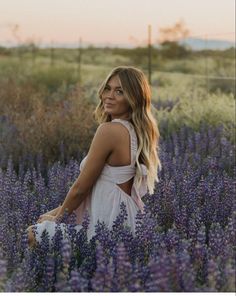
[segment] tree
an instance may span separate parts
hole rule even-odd
[[[184,46],[185,45],[180,45],[179,42],[180,40],[185,38],[188,37],[190,32],[186,27],[183,21],[181,20],[177,22],[173,25],[174,26],[159,29],[159,40],[158,40],[161,46],[161,52],[163,57],[168,58],[182,58],[187,56],[190,52],[191,51]]]
[[[170,27],[160,28],[159,31],[159,40],[158,40],[160,44],[167,41],[172,42],[176,42],[188,37],[190,33],[191,32],[187,29],[183,20],[181,20],[177,22],[172,26]]]

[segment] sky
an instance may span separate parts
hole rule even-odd
[[[92,44],[143,45],[147,40],[148,25],[152,26],[152,42],[156,44],[160,32],[160,28],[171,27],[178,21],[182,20],[190,32],[190,36],[214,39],[235,41],[235,0],[0,0],[0,44],[7,43],[22,43],[31,40],[38,44],[47,43],[77,43],[80,38],[82,43]]]

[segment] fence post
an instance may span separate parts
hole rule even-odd
[[[79,40],[78,49],[77,64],[77,68],[78,80],[80,84],[82,80],[81,77],[81,66],[82,50],[82,39],[80,36]]]
[[[152,82],[151,80],[152,70],[152,52],[151,37],[151,25],[148,25],[148,78],[150,86]]]
[[[36,53],[37,49],[35,44],[33,42],[32,44],[32,49],[31,47],[32,57],[32,64],[34,67],[36,58]]]
[[[205,68],[206,84],[206,91],[208,96],[209,90],[209,79],[208,74],[209,76],[208,67],[208,51],[207,53],[208,49],[208,37],[209,36],[205,35]]]
[[[55,56],[54,55],[54,45],[53,41],[51,41],[50,56],[50,63],[51,67],[54,66],[54,60]]]

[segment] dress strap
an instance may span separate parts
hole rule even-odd
[[[112,122],[119,122],[125,126],[128,130],[130,135],[131,157],[131,165],[133,165],[135,164],[135,160],[137,149],[137,137],[135,132],[134,127],[132,123],[126,120],[122,119],[113,119]]]

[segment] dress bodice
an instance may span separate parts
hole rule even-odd
[[[118,122],[125,126],[128,130],[130,135],[130,140],[131,158],[131,162],[129,165],[121,166],[112,166],[106,163],[101,173],[100,177],[109,181],[116,181],[117,185],[125,182],[129,180],[133,177],[135,176],[136,172],[136,165],[135,167],[137,148],[137,137],[133,126],[132,123],[126,120],[120,119],[114,119],[110,122]],[[82,161],[80,165],[80,169],[82,169],[85,160],[87,156],[82,160]]]
[[[133,126],[131,122],[121,119],[114,119],[110,122],[118,122],[125,126],[128,130],[130,135],[131,163],[130,165],[120,166],[112,166],[106,163],[98,179],[98,180],[110,182],[114,184],[121,184],[126,182],[134,177],[134,180],[131,192],[131,196],[135,197],[135,201],[139,206],[139,208],[144,208],[140,205],[142,204],[141,197],[147,193],[147,169],[144,164],[140,164],[141,169],[141,173],[142,179],[141,184],[138,188],[137,181],[137,168],[135,164],[136,163],[137,143],[137,138],[136,133]],[[82,160],[80,165],[80,169],[82,169],[87,156]]]

